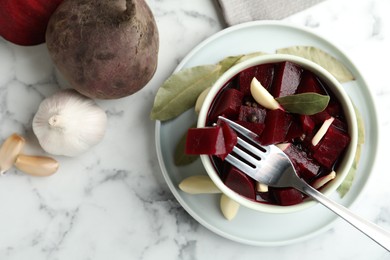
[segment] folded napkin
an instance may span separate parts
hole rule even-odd
[[[291,1],[287,0],[218,0],[222,10],[222,12],[226,22],[229,26],[245,22],[257,20],[275,20],[284,18],[294,13],[298,12],[323,1],[324,0],[295,0]]]

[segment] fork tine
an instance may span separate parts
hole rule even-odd
[[[255,158],[246,152],[239,148],[240,147],[235,146],[233,149],[233,152],[243,159],[247,162],[255,166],[257,165],[255,164],[259,162],[259,160]]]
[[[258,148],[242,139],[243,138],[238,137],[237,140],[238,145],[239,145],[258,157],[263,160],[268,152],[268,149],[264,148],[266,147],[259,146],[262,148],[260,149]]]
[[[249,130],[234,122],[224,117],[220,116],[218,118],[225,122],[229,124],[229,126],[242,135],[249,139],[254,141],[255,139],[259,137],[258,135]]]
[[[225,160],[233,166],[240,170],[246,174],[253,178],[255,174],[255,168],[254,168],[231,154],[228,154]]]
[[[267,153],[271,150],[268,146],[263,146],[259,143],[258,138],[260,136],[255,133],[235,122],[222,116],[217,117],[227,123],[228,123],[231,128],[249,140],[254,144],[249,147],[251,148],[247,148],[248,150],[252,148],[256,149],[256,152]],[[246,142],[243,146],[246,145],[250,145],[250,144]]]

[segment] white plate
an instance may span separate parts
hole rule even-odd
[[[158,156],[161,169],[167,184],[178,201],[191,216],[208,229],[226,238],[242,243],[261,246],[273,246],[289,244],[310,238],[330,228],[333,223],[337,218],[334,214],[321,205],[315,206],[301,212],[289,214],[270,214],[262,213],[241,207],[238,214],[234,220],[230,221],[225,220],[219,209],[219,201],[220,195],[191,195],[184,193],[178,189],[178,184],[182,179],[191,175],[206,174],[199,159],[193,164],[183,167],[176,167],[173,162],[173,157],[175,146],[182,135],[196,120],[196,115],[190,110],[173,120],[156,123],[156,143]],[[331,197],[347,207],[357,200],[367,183],[376,157],[378,141],[378,125],[376,113],[372,97],[364,80],[357,69],[345,54],[328,41],[306,29],[291,26],[278,22],[251,22],[226,29],[205,40],[186,56],[176,69],[178,71],[184,68],[207,64],[213,64],[227,56],[259,51],[274,53],[276,49],[296,45],[303,45],[316,46],[326,51],[336,57],[348,67],[356,77],[356,81],[348,83],[343,85],[363,117],[366,133],[366,138],[360,163],[353,185],[345,197],[341,199],[336,192]]]

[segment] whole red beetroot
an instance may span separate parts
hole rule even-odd
[[[36,45],[45,42],[45,34],[48,21],[53,12],[62,1],[63,0],[0,0],[0,36],[13,43],[24,46]]]
[[[54,13],[49,22],[46,34],[46,40],[50,55],[58,69],[69,82],[74,89],[91,98],[106,99],[112,99],[124,97],[133,94],[145,86],[153,76],[157,66],[159,42],[158,30],[152,13],[144,0],[64,0]]]

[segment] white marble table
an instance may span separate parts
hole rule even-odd
[[[311,239],[295,244],[277,247],[258,247],[241,244],[218,236],[195,221],[178,203],[163,180],[157,159],[154,141],[154,122],[149,119],[149,114],[157,88],[171,73],[184,56],[201,41],[224,28],[224,23],[213,0],[148,0],[149,4],[156,18],[160,34],[159,66],[153,79],[140,93],[118,100],[97,102],[106,110],[109,120],[107,132],[103,141],[87,153],[76,158],[55,157],[60,161],[60,171],[49,178],[36,178],[27,176],[13,169],[0,179],[0,259],[84,259],[254,259],[353,259],[358,260],[373,259],[390,259],[390,254],[340,219],[331,229]],[[381,131],[379,153],[371,180],[357,203],[352,206],[353,211],[390,230],[390,178],[387,147],[390,143],[389,137],[390,125],[390,92],[389,88],[390,32],[390,0],[328,0],[321,4],[285,19],[289,23],[310,28],[341,47],[356,64],[367,80],[376,101]],[[0,39],[0,141],[15,132],[24,135],[27,140],[26,153],[44,154],[31,131],[31,122],[41,100],[66,84],[55,71],[44,45],[33,47],[19,47]]]

